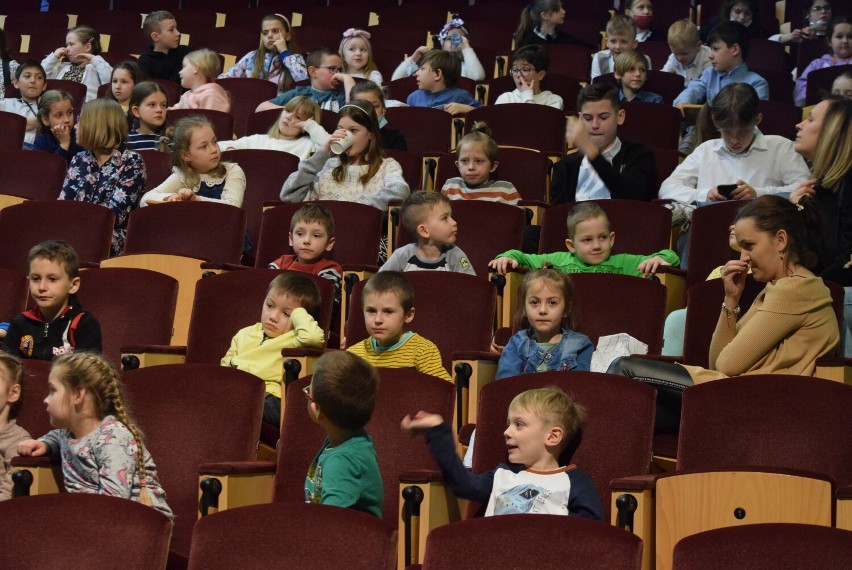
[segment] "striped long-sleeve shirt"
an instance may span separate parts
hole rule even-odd
[[[435,344],[416,333],[405,333],[400,342],[396,345],[385,350],[376,350],[371,337],[349,347],[348,351],[361,357],[374,366],[389,368],[412,368],[419,372],[441,378],[448,381],[453,381],[442,364],[441,355]]]

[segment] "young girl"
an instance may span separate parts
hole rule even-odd
[[[367,204],[382,210],[387,210],[389,200],[403,199],[409,195],[409,188],[403,177],[400,164],[392,158],[382,158],[381,136],[375,112],[367,101],[354,100],[340,108],[338,127],[324,146],[309,159],[301,161],[299,169],[288,177],[283,186],[280,197],[283,202],[296,202],[306,200],[334,200],[349,201]],[[351,146],[336,157],[332,158],[331,144],[344,139],[351,139]]]
[[[514,35],[516,49],[526,45],[535,44],[545,44],[549,43],[579,45],[592,49],[597,49],[597,46],[593,46],[558,28],[564,23],[566,13],[561,0],[533,0],[522,9],[518,27]]]
[[[350,100],[359,99],[369,102],[373,107],[378,119],[379,128],[381,132],[382,148],[386,150],[407,150],[407,142],[402,132],[387,127],[388,122],[385,116],[386,108],[384,94],[382,89],[377,83],[368,80],[359,82],[350,90]]]
[[[444,184],[440,192],[452,200],[481,200],[516,205],[521,197],[511,182],[492,180],[490,176],[498,167],[498,146],[491,136],[490,130],[485,122],[475,122],[472,131],[461,139],[457,147],[456,163],[460,176],[449,178]]]
[[[444,26],[438,35],[439,45],[434,46],[435,49],[443,49],[447,51],[459,52],[462,62],[461,75],[479,82],[485,78],[485,71],[469,42],[469,33],[465,27],[463,20],[456,18]],[[430,49],[426,46],[421,46],[408,58],[397,67],[392,76],[392,81],[413,75],[419,68],[422,57]]]
[[[127,143],[127,148],[134,151],[145,150],[156,150],[165,151],[169,150],[161,142],[167,111],[168,103],[167,92],[159,83],[151,81],[144,81],[134,86],[128,102],[128,121],[130,128]]]
[[[82,150],[76,143],[76,129],[74,125],[74,118],[73,99],[67,92],[59,90],[48,90],[39,98],[38,117],[41,124],[41,132],[34,138],[33,149],[57,154],[69,161],[78,152]]]
[[[221,162],[221,155],[211,123],[204,116],[190,116],[179,120],[170,130],[174,133],[165,135],[173,141],[172,161],[173,173],[161,184],[142,196],[141,206],[146,206],[149,200],[164,201],[183,201],[202,200],[220,202],[241,208],[247,180],[243,171],[236,163]]]
[[[641,43],[648,40],[657,41],[666,41],[666,36],[652,31],[650,27],[653,20],[653,8],[651,0],[626,0],[624,8],[624,14],[632,19],[636,27],[636,40]]]
[[[200,49],[188,53],[183,60],[183,66],[179,73],[181,78],[181,86],[189,90],[182,95],[180,101],[170,109],[208,109],[226,112],[230,112],[230,96],[221,86],[215,83],[215,79],[221,70],[219,57],[216,53],[208,49]]]
[[[5,90],[12,87],[12,81],[16,75],[16,70],[19,64],[11,56],[7,47],[5,33],[0,28],[0,99],[6,98]]]
[[[238,78],[242,77],[266,79],[278,85],[278,92],[282,93],[293,88],[295,82],[306,80],[308,76],[305,60],[295,40],[289,20],[281,14],[270,14],[263,18],[259,48],[245,55],[230,69],[218,77],[223,78]]]
[[[130,150],[118,150],[124,146],[128,132],[126,117],[117,102],[106,99],[97,99],[84,104],[77,129],[80,145],[84,150],[72,157],[59,199],[82,201],[102,205],[110,209],[115,215],[114,230],[112,239],[111,256],[120,255],[123,250],[128,218],[131,210],[136,207],[144,188],[146,177],[144,162],[140,155]]]
[[[590,370],[593,345],[587,337],[569,329],[573,326],[572,309],[573,287],[567,274],[553,269],[538,269],[526,274],[518,293],[518,303],[515,316],[515,329],[519,331],[512,336],[501,354],[496,375],[497,379],[522,374],[544,371],[573,370],[586,371]]]
[[[118,102],[125,113],[127,112],[132,91],[135,85],[144,79],[143,74],[136,61],[123,61],[116,65],[112,72],[111,79],[111,88],[106,97]]]
[[[726,0],[722,6],[718,17],[701,27],[700,31],[700,35],[702,42],[706,42],[710,33],[720,22],[728,20],[735,21],[741,24],[747,28],[748,34],[751,39],[767,39],[769,35],[762,26],[759,10],[759,3],[755,0]]]
[[[383,78],[374,61],[370,41],[371,34],[363,29],[349,28],[343,33],[343,37],[338,50],[343,60],[343,72],[355,77],[368,79],[379,85],[382,85]]]
[[[801,28],[792,29],[789,33],[781,33],[772,35],[769,39],[773,41],[777,41],[784,44],[791,44],[825,37],[828,31],[829,25],[832,19],[832,8],[829,0],[810,0],[805,6],[805,11],[804,15],[805,25]]]
[[[128,411],[122,383],[118,373],[103,357],[94,353],[82,352],[63,355],[55,360],[48,379],[49,392],[44,401],[52,424],[56,428],[37,440],[29,439],[19,444],[18,453],[23,456],[60,455],[66,492],[78,492],[120,497],[149,505],[172,519],[174,515],[166,501],[166,493],[158,481],[157,468],[143,441],[142,433]]]
[[[10,469],[12,458],[18,455],[17,448],[19,443],[31,439],[30,434],[22,427],[16,424],[16,420],[21,404],[22,387],[24,380],[23,367],[19,359],[5,352],[0,351],[0,501],[11,498],[12,485]]]
[[[58,79],[69,80],[85,84],[87,88],[86,102],[97,97],[97,90],[99,86],[110,81],[112,68],[108,62],[101,56],[100,36],[93,28],[83,25],[70,29],[66,36],[66,45],[57,49],[41,62],[46,74],[47,79]]]
[[[852,22],[847,16],[838,16],[831,22],[827,38],[831,53],[822,56],[812,61],[806,68],[796,82],[794,98],[797,105],[804,106],[806,97],[808,76],[812,71],[839,65],[852,65]]]
[[[267,134],[258,134],[246,136],[239,139],[217,142],[221,151],[237,149],[263,149],[287,152],[296,156],[303,160],[308,158],[317,148],[321,148],[326,142],[329,136],[320,124],[321,112],[319,105],[311,98],[304,96],[297,96],[290,100],[283,109],[278,119],[272,126]]]

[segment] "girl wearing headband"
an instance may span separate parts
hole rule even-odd
[[[350,28],[343,33],[343,37],[339,47],[339,52],[343,60],[343,72],[357,78],[362,78],[370,80],[379,85],[383,83],[383,78],[374,61],[370,41],[371,34],[363,29]]]
[[[458,52],[462,60],[461,76],[480,81],[485,78],[485,71],[469,42],[469,33],[465,27],[463,20],[456,18],[445,25],[437,36],[438,43],[433,45],[433,49],[443,49],[447,51]],[[410,57],[405,59],[397,68],[392,75],[392,81],[413,75],[419,68],[423,55],[431,49],[427,46],[420,46]]]

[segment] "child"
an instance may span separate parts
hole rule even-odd
[[[651,201],[657,194],[656,166],[652,152],[643,145],[622,140],[617,136],[618,126],[624,123],[626,115],[615,87],[604,83],[596,83],[581,89],[578,99],[579,118],[569,118],[567,133],[568,142],[580,151],[565,156],[554,167],[551,186],[551,203],[556,204],[584,200],[613,198]]]
[[[49,240],[35,246],[29,251],[28,260],[30,269],[28,274],[30,296],[34,301],[33,307],[13,319],[4,342],[4,350],[21,358],[31,358],[43,360],[51,360],[58,356],[78,350],[100,352],[102,348],[100,328],[97,319],[89,313],[83,311],[74,295],[80,287],[79,262],[75,251],[65,241]]]
[[[514,103],[533,103],[547,105],[563,111],[564,105],[562,97],[546,90],[542,91],[541,82],[545,77],[550,64],[550,59],[545,46],[533,44],[521,47],[513,53],[510,72],[513,77],[516,87],[514,91],[503,93],[496,99],[495,104]]]
[[[374,366],[394,368],[408,368],[452,382],[451,378],[443,366],[440,352],[435,344],[416,333],[404,331],[405,325],[414,320],[414,289],[403,274],[395,271],[382,271],[369,278],[362,292],[362,300],[365,322],[369,337],[349,347],[348,351],[361,357]]]
[[[122,61],[113,68],[111,78],[111,88],[106,97],[118,102],[126,114],[128,110],[131,94],[135,85],[144,79],[141,70],[135,61]]]
[[[38,115],[39,99],[46,89],[46,80],[44,70],[36,60],[27,60],[16,68],[15,76],[12,82],[13,86],[19,90],[21,96],[17,99],[8,98],[0,100],[0,111],[10,112],[21,115],[27,119],[27,125],[23,148],[32,150],[39,123]]]
[[[651,0],[626,0],[624,7],[624,14],[632,19],[636,29],[635,37],[638,42],[653,41],[662,41],[661,35],[652,31],[650,27],[653,20],[653,8]]]
[[[332,281],[338,294],[340,291],[343,271],[341,265],[332,260],[326,259],[326,254],[332,252],[335,242],[335,227],[333,215],[325,206],[317,203],[308,203],[297,211],[290,220],[289,245],[293,248],[294,254],[285,254],[269,264],[269,268],[309,273]]]
[[[449,178],[444,184],[440,192],[452,200],[462,200],[475,199],[516,205],[522,197],[510,181],[494,181],[490,176],[498,167],[498,148],[485,122],[475,122],[470,133],[462,138],[457,147],[456,163],[460,176]],[[521,49],[540,48],[540,46],[528,46]]]
[[[812,61],[805,69],[797,80],[794,95],[794,100],[798,106],[804,106],[807,92],[807,78],[812,71],[839,65],[852,65],[852,22],[847,16],[838,16],[831,22],[827,38],[831,53],[822,56]]]
[[[325,144],[310,159],[301,161],[298,170],[289,175],[282,188],[280,197],[283,202],[295,202],[307,200],[337,200],[358,202],[386,211],[390,200],[402,200],[408,196],[409,188],[403,177],[401,165],[391,157],[382,157],[381,137],[376,116],[372,106],[366,101],[354,100],[340,108],[338,127]],[[332,159],[331,144],[351,137],[351,147]]]
[[[60,455],[65,491],[120,497],[149,505],[170,518],[174,516],[166,500],[166,493],[158,481],[157,468],[143,441],[142,433],[129,413],[121,379],[118,373],[104,357],[95,354],[83,352],[61,356],[53,365],[49,378],[49,393],[45,400],[51,424],[56,428],[37,440],[30,439],[19,444],[18,451],[21,456]]]
[[[218,78],[239,78],[244,77],[265,79],[277,85],[279,94],[292,89],[295,82],[307,79],[308,75],[305,60],[296,42],[289,20],[284,15],[276,13],[264,16],[262,20],[260,44],[257,50],[248,53],[227,71],[221,74]]]
[[[144,81],[134,86],[128,102],[128,121],[131,126],[127,142],[127,149],[136,151],[145,150],[155,150],[168,151],[167,147],[160,145],[167,113],[168,103],[167,93],[163,86],[153,81]]]
[[[456,54],[442,50],[431,50],[424,55],[419,69],[415,74],[418,90],[411,93],[406,101],[409,106],[440,108],[452,114],[463,112],[481,106],[468,92],[455,86],[460,74],[461,62]]]
[[[611,254],[616,234],[611,230],[608,218],[600,206],[592,202],[583,202],[572,208],[567,217],[568,238],[566,244],[568,251],[543,254],[525,254],[517,250],[510,250],[499,255],[488,265],[502,275],[519,266],[534,269],[547,265],[566,273],[612,273],[645,277],[655,274],[660,266],[676,266],[680,260],[674,251],[666,249],[651,255]]]
[[[41,124],[40,132],[33,141],[33,149],[48,152],[59,155],[68,161],[77,153],[83,149],[77,145],[76,137],[75,116],[72,97],[66,91],[56,90],[48,90],[39,98],[38,117]]]
[[[505,433],[508,461],[485,473],[476,474],[466,469],[456,453],[456,447],[451,428],[440,415],[420,411],[413,418],[407,415],[401,422],[402,429],[413,434],[424,432],[430,451],[438,463],[445,482],[458,497],[488,504],[484,516],[525,513],[538,514],[558,514],[603,520],[603,508],[593,481],[589,475],[574,465],[563,465],[560,456],[579,431],[585,418],[585,409],[559,388],[551,387],[528,390],[517,395],[510,403]]]
[[[697,27],[689,19],[683,19],[675,22],[668,29],[667,40],[672,53],[668,58],[662,69],[663,72],[675,73],[684,77],[684,87],[688,86],[690,82],[698,78],[711,65],[710,56],[710,48],[701,43]]]
[[[713,123],[721,134],[721,138],[707,141],[698,146],[674,171],[671,176],[662,183],[659,194],[660,199],[670,199],[683,204],[730,199],[743,200],[763,195],[791,192],[811,177],[803,159],[794,149],[793,142],[782,136],[764,135],[756,128],[763,116],[759,113],[759,101],[756,91],[748,84],[736,83],[724,87],[715,98],[710,108]],[[727,196],[720,193],[719,185],[737,185]]]
[[[344,33],[338,50],[343,59],[343,72],[353,77],[367,79],[379,85],[383,83],[383,78],[374,61],[370,41],[371,34],[363,29],[349,28]]]
[[[0,99],[6,98],[5,89],[13,84],[13,80],[16,76],[19,65],[11,56],[8,50],[5,33],[0,28]]]
[[[329,48],[317,48],[307,56],[307,69],[310,80],[310,86],[300,86],[279,95],[272,100],[261,103],[257,108],[257,112],[275,108],[280,108],[295,97],[301,95],[310,97],[318,103],[321,108],[337,112],[346,102],[349,98],[349,93],[355,82],[351,76],[342,72],[343,68],[343,60],[337,52]]]
[[[11,460],[18,455],[17,446],[23,441],[31,439],[30,434],[15,422],[21,407],[22,387],[24,379],[23,367],[19,359],[4,352],[0,352],[0,501],[11,499],[12,483],[10,474]]]
[[[230,95],[214,81],[221,70],[220,58],[216,53],[208,49],[199,49],[189,53],[184,57],[183,66],[179,72],[182,87],[189,90],[182,95],[179,102],[170,109],[208,109],[229,113],[231,108]]]
[[[273,124],[267,134],[258,134],[246,136],[236,140],[219,141],[218,144],[221,151],[236,149],[258,149],[275,150],[292,154],[304,160],[310,157],[316,149],[321,148],[330,136],[319,123],[321,116],[321,111],[318,104],[311,98],[304,96],[299,96],[290,100],[282,110],[278,120]]]
[[[414,243],[407,244],[395,250],[388,261],[381,267],[379,271],[408,271],[431,270],[458,272],[477,275],[465,253],[456,246],[457,223],[452,217],[452,207],[449,199],[441,194],[430,191],[413,192],[403,203],[400,214],[405,229],[416,239]]]
[[[97,90],[99,86],[110,81],[112,71],[112,67],[101,55],[100,36],[93,28],[83,25],[70,29],[66,36],[66,45],[57,49],[46,57],[42,62],[42,66],[46,73],[46,79],[58,79],[69,80],[84,84],[87,88],[86,101],[97,98]],[[68,60],[63,62],[63,58]]]
[[[461,76],[477,81],[485,79],[486,73],[475,52],[469,42],[470,36],[461,19],[455,18],[445,25],[437,36],[438,42],[433,48],[456,53],[461,61]],[[422,62],[423,55],[429,51],[428,46],[420,46],[411,56],[403,61],[396,69],[392,75],[392,81],[413,75],[418,71]]]
[[[326,335],[314,318],[320,306],[320,293],[315,283],[308,277],[298,272],[289,271],[276,276],[269,285],[263,305],[260,322],[242,329],[234,336],[227,352],[221,360],[221,365],[239,369],[257,376],[264,380],[266,387],[263,421],[275,426],[280,426],[282,370],[284,359],[281,353],[283,349],[307,347],[312,348],[322,348]]]
[[[579,45],[591,49],[595,47],[556,27],[564,24],[566,12],[562,5],[561,0],[534,0],[522,9],[518,27],[514,35],[516,48],[532,44],[540,45],[549,43]]]
[[[160,10],[149,13],[145,18],[142,27],[147,41],[151,42],[138,58],[137,62],[146,77],[173,81],[177,84],[181,82],[179,72],[183,64],[183,59],[190,51],[188,47],[180,45],[181,36],[174,16],[168,11]]]
[[[383,485],[372,440],[364,428],[373,413],[379,384],[379,376],[376,370],[362,359],[345,352],[331,352],[323,355],[315,364],[311,384],[304,389],[311,419],[322,427],[327,434],[325,441],[309,467],[305,481],[305,502],[330,505],[362,511],[381,518],[384,504]]]
[[[171,161],[173,173],[160,185],[144,194],[140,202],[140,206],[146,206],[149,200],[166,201],[204,200],[218,202],[238,207],[242,206],[246,183],[244,171],[234,162],[221,162],[221,155],[212,126],[204,116],[193,115],[182,119],[173,126],[173,134],[169,137],[173,142],[172,157]]]
[[[120,255],[123,251],[129,215],[132,209],[138,207],[139,198],[143,193],[146,180],[145,166],[142,157],[134,151],[120,149],[124,147],[128,132],[126,117],[117,102],[106,99],[97,99],[84,104],[78,127],[79,143],[83,150],[72,158],[63,186],[58,199],[81,201],[105,206],[115,214],[114,228],[110,256]]]
[[[847,71],[835,79],[832,85],[832,95],[838,95],[847,99],[852,99],[852,71]]]
[[[716,26],[723,22],[728,21],[736,22],[744,26],[746,33],[750,39],[766,39],[769,35],[763,28],[761,24],[761,18],[759,12],[760,3],[756,0],[726,0],[721,6],[719,15],[708,23],[702,26],[700,33],[702,40],[709,44],[712,43],[709,39],[709,35]]]
[[[820,39],[825,37],[833,16],[831,4],[826,0],[808,0],[803,4],[805,24],[802,28],[793,28],[790,32],[775,34],[769,37],[770,40],[779,42],[786,45],[799,43],[816,39]],[[791,28],[795,26],[795,24],[791,24]]]
[[[608,22],[606,26],[606,43],[608,49],[597,52],[592,58],[591,75],[592,80],[601,75],[615,72],[615,57],[628,49],[635,49],[638,45],[636,38],[636,27],[631,18],[616,13]]]
[[[746,83],[752,86],[761,100],[768,100],[769,90],[767,81],[759,75],[749,70],[746,64],[749,46],[749,34],[742,24],[732,21],[723,21],[709,34],[708,41],[710,48],[710,58],[712,66],[704,71],[699,78],[691,81],[672,103],[681,110],[686,104],[712,104],[714,98],[724,86],[733,83]]]
[[[388,122],[385,115],[386,109],[385,98],[382,88],[377,84],[372,81],[367,80],[356,83],[350,92],[350,99],[359,99],[370,103],[373,107],[377,117],[381,135],[382,147],[385,150],[407,150],[407,142],[402,132],[397,130],[387,128]]]
[[[614,74],[621,86],[619,90],[619,97],[621,101],[626,102],[636,101],[652,103],[663,103],[663,98],[659,94],[648,91],[642,89],[647,79],[647,57],[638,51],[631,49],[621,53],[616,57]]]

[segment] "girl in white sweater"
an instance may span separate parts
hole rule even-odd
[[[88,26],[77,26],[67,32],[65,46],[58,48],[41,62],[48,79],[56,79],[69,80],[84,84],[87,88],[86,101],[96,99],[98,87],[103,84],[110,82],[112,71],[110,64],[101,56],[100,36],[94,29]]]

